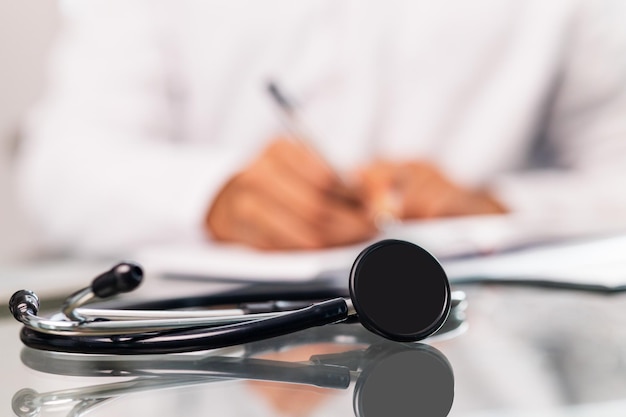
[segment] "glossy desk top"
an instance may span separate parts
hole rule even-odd
[[[20,325],[6,314],[0,321],[2,341],[0,399],[4,415],[37,416],[218,416],[372,416],[376,415],[475,416],[623,416],[626,404],[626,295],[600,295],[579,292],[492,286],[465,286],[468,303],[465,322],[453,325],[454,330],[424,344],[407,345],[387,342],[369,333],[357,324],[326,326],[246,346],[192,354],[130,357],[110,357],[49,353],[23,348],[18,336]],[[177,283],[159,283],[163,291]]]

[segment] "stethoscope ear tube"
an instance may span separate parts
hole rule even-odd
[[[348,317],[349,309],[348,303],[342,297],[317,303],[302,309],[278,316],[255,321],[211,328],[187,329],[179,331],[160,332],[156,335],[142,335],[129,337],[119,336],[112,337],[82,336],[67,337],[38,332],[24,326],[19,337],[25,345],[36,349],[60,351],[70,353],[113,354],[123,355],[132,354],[180,353],[198,350],[208,350],[246,343],[283,335],[313,327],[342,321]]]

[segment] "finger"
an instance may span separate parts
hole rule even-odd
[[[387,161],[378,161],[361,168],[357,172],[357,177],[362,185],[368,189],[375,191],[387,189],[395,183],[398,169],[398,165]]]
[[[378,161],[361,170],[359,174],[360,183],[367,200],[367,204],[370,214],[373,218],[379,218],[384,217],[397,218],[401,216],[402,212],[401,194],[399,184],[399,175],[400,167],[398,164],[385,161]]]
[[[446,179],[438,169],[431,164],[419,162],[412,162],[404,165],[400,171],[399,182],[399,188],[402,194],[402,216],[405,218],[428,218],[440,216],[446,200],[456,191],[456,186]]]
[[[355,210],[333,200],[327,201],[328,211],[328,217],[316,224],[304,220],[290,207],[273,200],[265,195],[252,198],[245,206],[241,207],[244,211],[239,213],[237,217],[245,219],[240,225],[246,227],[240,231],[239,239],[256,247],[267,249],[313,249],[347,244],[365,240],[372,237],[376,232],[376,228],[363,211]]]
[[[251,192],[240,198],[237,208],[237,212],[234,216],[236,223],[234,230],[236,240],[263,249],[310,249],[322,247],[316,227],[305,222],[289,210],[269,199],[264,195]]]
[[[328,217],[330,209],[328,205],[329,197],[322,191],[298,177],[293,176],[282,166],[269,159],[264,159],[258,163],[254,169],[245,174],[248,182],[259,192],[278,205],[282,205],[286,209],[292,211],[304,221],[308,223],[316,224]]]
[[[329,218],[321,227],[323,234],[323,243],[327,246],[334,246],[348,244],[366,240],[371,238],[377,233],[377,229],[372,217],[364,210],[357,210],[343,206],[338,206],[333,209]]]
[[[294,140],[280,139],[273,142],[266,150],[264,154],[265,157],[282,166],[285,171],[299,178],[304,182],[310,184],[318,189],[326,191],[331,190],[340,183],[338,175],[332,169],[329,164],[324,161],[321,156],[308,147]]]
[[[376,231],[375,226],[363,210],[356,210],[336,200],[326,198],[325,201],[319,201],[319,207],[314,209],[314,213],[323,213],[322,217],[304,218],[300,212],[293,210],[293,206],[285,205],[284,202],[269,198],[261,204],[256,204],[262,211],[256,219],[257,232],[261,234],[262,244],[265,248],[282,249],[310,249],[342,245],[365,240],[373,236]]]
[[[317,189],[306,183],[300,178],[288,176],[280,170],[285,168],[279,164],[268,163],[259,171],[264,171],[264,175],[256,178],[275,178],[274,185],[267,190],[268,196],[272,198],[276,205],[282,205],[283,209],[290,211],[303,220],[308,226],[316,228],[320,244],[324,246],[330,246],[344,244],[350,242],[359,241],[372,236],[376,229],[367,212],[363,207],[347,204],[344,200],[335,198]]]
[[[277,141],[274,147],[269,150],[275,163],[280,165],[293,176],[319,189],[333,198],[341,200],[345,203],[354,206],[361,206],[365,203],[363,197],[355,187],[348,183],[340,175],[318,151],[305,143],[286,140],[288,141]]]
[[[298,225],[287,225],[297,233],[286,243],[281,235],[275,236],[275,231],[267,227],[266,213],[271,212],[273,205],[270,200],[263,194],[262,190],[255,189],[253,184],[247,178],[246,171],[234,177],[222,190],[214,202],[208,213],[205,223],[207,230],[213,238],[217,240],[242,243],[265,249],[276,249],[280,247],[302,247],[315,246],[315,236],[307,238],[307,230],[299,230]]]
[[[435,168],[431,166],[420,170],[419,175],[414,175],[408,189],[412,190],[406,196],[406,208],[409,217],[426,218],[432,218],[471,214],[504,213],[502,206],[485,194],[464,188],[450,181],[445,175]]]
[[[328,194],[294,173],[288,165],[281,163],[271,145],[266,152],[241,173],[232,179],[218,195],[211,210],[214,214],[212,223],[218,231],[215,235],[220,239],[240,242],[267,249],[296,248],[315,248],[357,239],[369,227],[353,222],[350,216],[340,215],[335,217],[346,218],[347,229],[350,233],[342,232],[346,237],[333,235],[331,240],[324,237],[325,229],[321,227],[334,211],[349,213],[350,206],[335,198],[330,198]],[[275,150],[283,145],[274,145]]]
[[[219,233],[214,234],[220,240],[238,242],[262,249],[272,250],[283,249],[312,249],[340,245],[364,240],[372,236],[375,230],[363,215],[357,216],[349,212],[343,206],[331,208],[332,215],[326,221],[319,224],[307,223],[289,209],[262,195],[251,189],[240,190],[227,215],[218,220],[220,225]]]
[[[337,203],[353,207],[362,207],[364,199],[356,188],[350,189],[345,186],[339,186],[332,188],[324,188],[293,171],[293,166],[285,163],[274,153],[270,152],[256,162],[255,166],[250,171],[250,181],[254,182],[256,187],[264,189],[268,195],[273,197],[276,202],[288,206],[293,210],[299,213],[306,221],[317,222],[327,217],[330,204]],[[281,144],[276,144],[275,149],[281,148]]]

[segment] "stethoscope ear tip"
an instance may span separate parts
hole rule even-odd
[[[119,263],[109,270],[98,276],[92,281],[91,288],[94,294],[101,298],[109,297],[120,293],[129,292],[137,288],[141,283],[143,279],[143,270],[141,266],[135,262],[125,261]]]
[[[24,314],[30,311],[32,315],[36,315],[39,309],[40,304],[37,295],[33,292],[29,290],[20,290],[13,294],[9,301],[9,309],[11,313],[18,321],[22,321],[21,319]]]

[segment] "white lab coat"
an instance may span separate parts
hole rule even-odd
[[[67,23],[52,56],[49,82],[45,97],[27,121],[20,168],[20,186],[25,207],[40,227],[41,242],[51,247],[101,254],[126,253],[141,244],[203,239],[201,223],[213,197],[227,179],[260,150],[269,138],[283,130],[264,86],[268,79],[276,79],[299,104],[304,120],[316,130],[315,144],[334,165],[348,170],[377,156],[402,159],[423,158],[431,160],[462,186],[486,186],[517,215],[549,222],[568,220],[569,224],[591,224],[598,219],[626,219],[626,197],[622,182],[626,175],[626,28],[623,1],[595,0],[394,0],[374,1],[346,0],[177,0],[95,0],[66,2]],[[551,157],[548,164],[536,165],[536,149]]]

